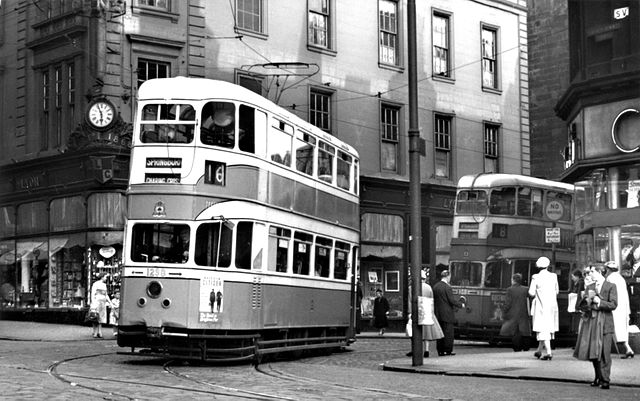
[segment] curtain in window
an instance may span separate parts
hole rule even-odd
[[[28,203],[25,203],[18,206],[17,227],[17,235],[47,232],[48,230],[48,217],[46,203],[44,202],[32,202]]]
[[[362,241],[367,241],[388,242],[399,243],[403,242],[403,222],[402,217],[395,215],[390,215],[370,213],[367,213],[362,216],[361,225],[361,237]]]
[[[12,206],[4,206],[0,208],[0,238],[14,236],[15,234],[15,208]]]
[[[62,231],[85,228],[86,224],[86,210],[83,197],[80,196],[61,198],[52,200],[50,204],[50,231]]]
[[[126,208],[126,198],[121,193],[97,193],[91,195],[88,200],[88,228],[111,228],[120,229],[124,228]]]

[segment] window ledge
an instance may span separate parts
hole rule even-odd
[[[313,44],[307,43],[307,49],[310,51],[330,56],[334,57],[337,55],[337,51],[335,50],[319,46]]]
[[[455,78],[448,76],[446,76],[435,74],[431,76],[434,81],[437,81],[450,84],[455,84]]]
[[[234,27],[234,32],[240,35],[252,37],[259,39],[266,40],[268,39],[268,35],[266,33],[258,32],[237,27]]]
[[[133,12],[143,15],[147,15],[152,16],[158,18],[170,19],[172,23],[177,23],[180,15],[178,14],[163,10],[149,8],[137,6],[132,6]]]
[[[379,61],[378,64],[379,68],[390,70],[402,73],[404,72],[404,67],[402,66],[383,63]]]
[[[482,89],[483,92],[494,93],[492,94],[501,95],[502,93],[503,92],[499,89],[492,88],[483,86]]]

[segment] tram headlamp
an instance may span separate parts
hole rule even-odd
[[[151,281],[148,285],[146,291],[149,296],[150,297],[154,299],[159,297],[162,291],[162,285],[160,282],[156,281]]]

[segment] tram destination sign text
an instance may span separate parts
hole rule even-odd
[[[178,168],[182,167],[181,164],[182,158],[146,158],[146,168]]]

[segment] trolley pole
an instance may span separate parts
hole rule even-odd
[[[420,165],[420,136],[418,110],[417,77],[416,12],[416,5],[415,0],[408,0],[408,64],[409,124],[408,135],[409,139],[410,183],[411,223],[410,241],[412,288],[411,294],[412,326],[412,366],[423,366],[422,330],[418,324],[418,298],[421,294],[421,245],[422,241],[421,224],[421,188]]]

